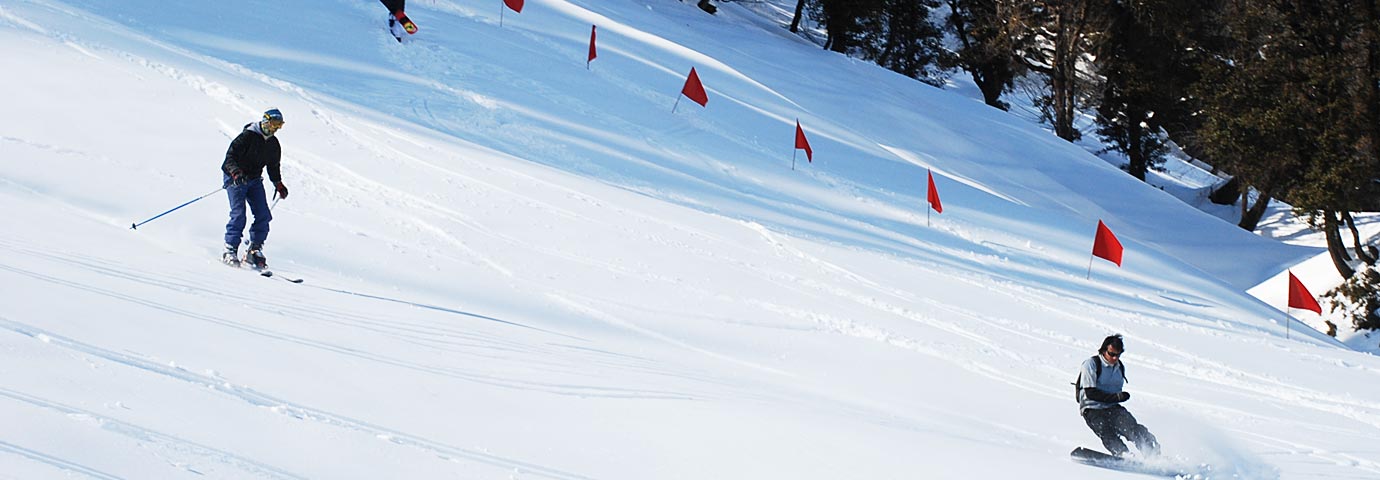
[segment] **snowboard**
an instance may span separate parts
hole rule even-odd
[[[1135,459],[1120,457],[1082,447],[1078,447],[1071,452],[1071,459],[1077,463],[1114,470],[1168,478],[1185,479],[1205,478],[1201,468],[1189,468],[1158,462],[1150,463]]]
[[[393,15],[409,35],[417,32],[418,28],[402,10],[393,12]]]

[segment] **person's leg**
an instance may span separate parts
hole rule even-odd
[[[1143,456],[1155,456],[1159,454],[1159,445],[1156,439],[1145,426],[1140,424],[1128,410],[1119,406],[1116,409],[1114,422],[1116,432],[1132,441]]]
[[[1128,452],[1128,448],[1120,438],[1115,427],[1115,415],[1108,409],[1086,409],[1083,414],[1086,423],[1100,439],[1107,450],[1113,455],[1121,456]]]
[[[255,219],[249,229],[249,237],[251,245],[262,245],[266,240],[269,230],[269,224],[272,218],[271,211],[268,205],[262,179],[248,183],[245,198]]]
[[[229,201],[229,220],[226,226],[226,230],[224,238],[226,245],[238,246],[243,236],[243,232],[246,224],[245,192],[248,190],[245,185],[230,185],[225,188]]]

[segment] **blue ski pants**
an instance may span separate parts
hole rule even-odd
[[[269,224],[272,218],[271,212],[268,205],[262,177],[246,180],[236,184],[232,182],[228,175],[224,175],[224,182],[230,205],[229,220],[226,226],[225,241],[227,245],[239,245],[247,222],[246,209],[246,204],[255,219],[249,229],[249,239],[251,244],[264,244],[269,231]]]

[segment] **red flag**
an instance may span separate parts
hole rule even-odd
[[[596,46],[596,32],[597,26],[592,26],[588,53],[587,64],[593,60],[597,57]]]
[[[700,80],[694,67],[692,68],[681,93],[702,106],[706,106],[708,100],[706,92]]]
[[[1292,308],[1296,308],[1308,310],[1321,314],[1321,308],[1315,298],[1307,289],[1296,276],[1289,272],[1288,306]]]
[[[805,149],[807,156],[807,161],[812,162],[812,150],[798,120],[797,121],[797,125],[795,143],[795,149]]]
[[[516,12],[521,14],[524,4],[524,0],[504,0],[505,5]]]
[[[942,213],[943,209],[940,199],[933,177],[932,172],[928,172],[928,188],[927,199],[931,207],[938,213]]]
[[[1121,266],[1123,247],[1115,236],[1105,225],[1100,219],[1093,248],[1093,255],[1107,260]]]

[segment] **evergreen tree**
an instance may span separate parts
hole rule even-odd
[[[1380,164],[1377,154],[1375,53],[1377,49],[1372,0],[1254,0],[1225,1],[1218,17],[1225,27],[1221,46],[1205,64],[1203,81],[1197,88],[1205,104],[1199,138],[1214,161],[1260,192],[1256,204],[1247,209],[1244,201],[1241,227],[1253,230],[1270,196],[1285,198],[1325,233],[1334,265],[1345,278],[1354,274],[1341,229],[1351,225],[1350,212],[1380,204],[1375,180]],[[1357,245],[1356,254],[1363,261],[1374,264],[1376,256]]]
[[[1090,60],[1104,39],[1108,20],[1101,0],[1031,0],[1032,24],[1026,27],[1035,37],[1021,56],[1026,67],[1044,75],[1049,92],[1038,101],[1047,119],[1052,123],[1056,135],[1071,142],[1082,136],[1074,124],[1079,106],[1086,103],[1091,77],[1080,75],[1080,65]]]
[[[941,85],[947,76],[940,67],[941,61],[948,53],[942,45],[942,32],[929,19],[931,10],[939,5],[937,0],[882,0],[880,16],[866,33],[860,49],[863,57],[891,70],[936,86]]]
[[[929,19],[931,10],[938,5],[937,0],[817,0],[811,7],[812,17],[826,27],[828,35],[825,48],[833,51],[860,56],[894,71],[937,85],[944,81],[944,72],[939,66],[947,54],[941,43],[942,33]]]
[[[1126,171],[1144,182],[1149,169],[1161,163],[1167,150],[1170,130],[1183,131],[1193,120],[1192,113],[1195,107],[1188,95],[1189,86],[1198,78],[1196,54],[1201,50],[1193,47],[1192,33],[1206,27],[1200,24],[1210,2],[1199,0],[1127,0],[1107,2],[1106,6],[1107,30],[1097,58],[1098,73],[1104,78],[1097,119],[1097,132],[1109,145],[1110,149],[1125,154],[1129,160]]]
[[[851,53],[863,44],[870,30],[875,29],[881,15],[883,1],[879,0],[816,0],[810,7],[812,18],[825,27],[827,36],[824,48],[833,51],[846,54]]]
[[[1000,100],[1001,95],[1012,88],[1014,79],[1025,72],[1025,65],[1019,61],[1018,52],[1029,49],[1034,36],[1034,31],[1026,28],[1034,14],[1030,11],[1031,3],[1026,0],[947,0],[950,12],[946,26],[960,44],[953,62],[945,66],[957,67],[969,73],[983,95],[985,104],[1004,110],[1009,108],[1008,104]]]
[[[1242,183],[1244,192],[1253,187],[1257,193],[1255,204],[1251,205],[1248,196],[1243,196],[1240,227],[1253,231],[1271,198],[1294,187],[1299,179],[1309,147],[1306,137],[1296,128],[1297,120],[1308,117],[1306,109],[1289,90],[1299,86],[1297,70],[1292,64],[1295,59],[1282,49],[1285,15],[1258,0],[1226,0],[1212,16],[1222,27],[1217,33],[1216,48],[1202,65],[1202,79],[1194,88],[1195,95],[1203,101],[1203,122],[1197,134],[1197,140],[1214,164],[1232,174]]]

